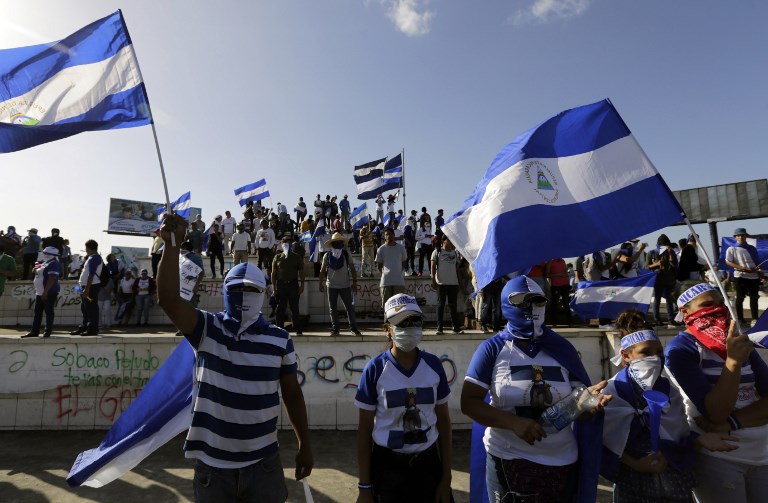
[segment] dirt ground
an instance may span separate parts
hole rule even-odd
[[[0,501],[4,503],[64,503],[87,502],[110,503],[164,503],[193,501],[192,482],[193,462],[184,458],[182,449],[183,435],[176,438],[154,453],[131,472],[104,487],[97,489],[90,488],[68,489],[65,479],[74,460],[79,452],[98,446],[106,431],[2,431],[0,435]],[[357,495],[357,469],[354,431],[314,431],[312,433],[315,467],[309,480],[316,503],[342,502],[354,502]],[[457,503],[467,503],[469,499],[469,457],[470,431],[463,430],[454,432],[453,491]],[[300,503],[305,502],[302,485],[293,480],[293,457],[296,451],[296,443],[292,432],[281,431],[279,437],[290,502]],[[610,489],[602,483],[599,501],[610,501]]]

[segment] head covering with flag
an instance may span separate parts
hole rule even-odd
[[[171,209],[175,214],[177,214],[183,218],[188,220],[190,218],[191,208],[191,191],[180,196],[177,200],[170,203]],[[158,221],[162,221],[163,217],[167,210],[165,206],[157,208],[158,217]]]
[[[480,287],[501,276],[556,257],[582,255],[682,221],[684,211],[609,100],[565,111],[522,134],[499,153],[461,209],[448,220],[442,229],[463,256],[471,262]]]
[[[384,158],[363,164],[364,165],[355,166],[354,177],[358,193],[358,199],[362,200],[371,199],[384,192],[402,187],[403,175],[403,167],[402,154],[399,154],[391,159]]]
[[[355,209],[352,213],[349,218],[349,222],[352,226],[352,228],[358,230],[369,221],[369,218],[367,210],[367,203],[363,203],[362,205]]]
[[[270,196],[265,179],[262,179],[252,183],[241,187],[234,190],[234,194],[238,197],[239,204],[241,207],[246,205],[249,201],[258,201]]]
[[[27,47],[0,50],[0,152],[11,152],[62,139],[82,132],[148,125],[152,122],[148,99],[130,38],[120,10],[113,14],[94,22],[60,41]]]

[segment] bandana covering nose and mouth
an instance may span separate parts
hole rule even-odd
[[[507,282],[502,291],[501,298],[501,304],[502,314],[507,321],[506,330],[514,337],[524,339],[531,339],[542,335],[546,308],[546,304],[536,305],[530,300],[547,299],[539,285],[526,276],[518,276]],[[520,303],[512,304],[513,299],[527,299]]]

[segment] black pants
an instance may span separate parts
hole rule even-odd
[[[758,317],[758,296],[760,280],[758,279],[736,278],[734,279],[736,294],[736,299],[735,304],[737,316],[740,322],[745,320],[743,306],[743,302],[746,296],[749,296],[750,309],[751,313],[751,318],[755,321]]]
[[[437,320],[438,330],[442,330],[443,326],[443,321],[444,309],[447,301],[449,309],[451,323],[451,327],[455,330],[459,330],[459,326],[457,323],[457,303],[458,285],[438,285],[438,303]]]
[[[437,488],[442,478],[442,466],[439,452],[436,443],[418,454],[401,454],[375,444],[372,454],[371,463],[371,482],[373,486],[374,502],[379,503],[415,503],[432,502]]]
[[[23,271],[21,280],[33,279],[28,276],[34,265],[38,256],[38,252],[28,253],[23,254]]]
[[[162,257],[162,253],[151,254],[151,256],[152,277],[156,277],[157,275],[157,271],[159,263]]]
[[[223,253],[221,249],[216,252],[211,252],[210,259],[210,266],[212,274],[214,278],[216,277],[215,264],[217,257],[220,265],[220,273],[223,278],[224,274],[224,264]]]
[[[36,296],[34,308],[34,315],[31,333],[38,334],[40,333],[43,312],[45,313],[46,319],[46,324],[45,333],[49,335],[52,331],[54,319],[54,309],[58,295],[59,294],[49,294],[45,301],[40,295]]]
[[[496,330],[501,329],[501,311],[500,304],[503,285],[501,282],[491,282],[482,289],[483,295],[480,318],[482,326],[490,327]]]
[[[415,245],[406,245],[407,258],[406,260],[407,266],[410,270],[412,274],[416,272],[415,263]]]
[[[276,287],[276,291],[278,298],[278,302],[276,312],[276,326],[283,328],[286,315],[286,308],[290,305],[291,313],[291,319],[294,332],[301,331],[299,320],[299,283],[296,279],[295,281],[277,281]]]
[[[570,285],[564,285],[560,286],[551,286],[552,304],[550,311],[551,321],[556,323],[561,313],[563,314],[566,321],[569,325],[571,323],[570,294],[571,289]]]
[[[271,271],[272,265],[272,261],[274,257],[274,252],[272,248],[258,248],[258,259],[257,266],[262,269],[266,270]]]
[[[97,333],[99,326],[99,318],[98,295],[101,285],[91,285],[89,292],[90,301],[83,293],[81,296],[81,302],[82,322],[80,326],[81,329],[86,329],[88,333]]]
[[[425,260],[426,255],[427,271],[429,273],[429,263],[433,250],[433,246],[429,245],[421,244],[419,251],[419,273],[423,273],[423,267]]]

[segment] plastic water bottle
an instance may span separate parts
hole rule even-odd
[[[568,426],[580,415],[584,412],[593,409],[598,403],[598,399],[590,393],[586,386],[580,385],[572,390],[570,394],[558,402],[546,409],[539,418],[539,422],[543,428],[547,433],[555,433],[562,430]]]

